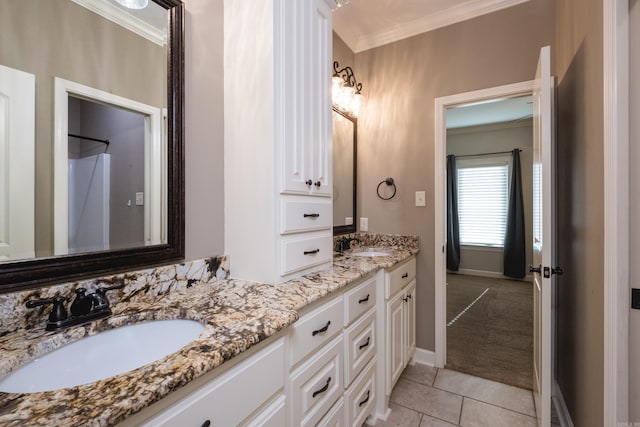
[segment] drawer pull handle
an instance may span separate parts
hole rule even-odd
[[[408,277],[408,273],[404,273],[401,277],[402,279],[403,277],[403,279]]]
[[[311,255],[316,254],[320,252],[320,249],[314,249],[316,250],[308,251],[304,251],[303,254],[306,255]]]
[[[363,350],[361,349],[368,347],[370,343],[370,337],[367,337],[367,339],[365,343],[359,346],[359,350]]]
[[[360,402],[359,402],[358,406],[360,407],[367,403],[369,401],[370,397],[370,390],[367,390],[367,394],[365,399]]]
[[[206,420],[202,425],[201,427],[209,427],[211,425],[211,421],[210,420]]]
[[[357,301],[359,302],[357,303],[361,304],[365,302],[369,301],[370,294],[367,294],[366,297],[363,298]]]
[[[309,214],[305,214],[307,213],[303,214],[303,217],[306,218],[317,218],[321,215],[317,213]]]
[[[312,336],[314,336],[320,333],[323,333],[327,331],[331,323],[330,321],[327,321],[326,325],[319,329],[312,331]]]
[[[312,397],[314,398],[319,394],[323,393],[327,391],[331,380],[333,378],[329,377],[327,380],[325,385],[320,389],[313,392]]]

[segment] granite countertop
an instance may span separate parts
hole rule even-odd
[[[382,247],[392,253],[388,257],[359,257],[336,254],[332,268],[307,275],[280,285],[263,284],[234,279],[225,279],[210,283],[199,281],[178,288],[167,294],[140,298],[123,299],[112,305],[113,316],[86,325],[74,327],[59,333],[45,332],[44,327],[27,330],[19,330],[0,336],[0,348],[4,352],[0,364],[0,378],[17,367],[51,350],[78,339],[115,327],[144,321],[182,318],[200,321],[207,326],[198,338],[177,352],[127,373],[85,385],[54,391],[17,394],[0,392],[0,426],[67,425],[104,426],[117,424],[128,416],[159,400],[192,380],[201,376],[295,322],[299,317],[299,311],[308,305],[346,286],[374,271],[391,267],[417,253],[417,247],[400,247]]]

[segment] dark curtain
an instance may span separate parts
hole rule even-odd
[[[525,225],[520,162],[519,149],[515,149],[513,152],[512,168],[510,180],[507,225],[505,237],[503,258],[504,264],[504,275],[509,277],[518,278],[524,278],[526,274],[525,268],[526,260]]]
[[[453,271],[458,271],[460,262],[460,247],[459,226],[457,196],[457,173],[455,155],[448,155],[447,158],[447,269]]]

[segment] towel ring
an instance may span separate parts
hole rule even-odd
[[[377,187],[377,194],[380,199],[385,200],[389,200],[393,198],[396,195],[397,189],[396,185],[393,178],[389,177],[379,183]],[[392,186],[393,188],[393,193],[388,197],[383,197],[380,193],[380,188],[382,184],[386,184],[388,186]]]

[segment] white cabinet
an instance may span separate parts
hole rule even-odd
[[[322,0],[274,0],[257,2],[253,0],[225,0],[224,4],[225,168],[225,250],[233,256],[231,275],[244,279],[272,283],[281,283],[293,277],[331,266],[332,261],[332,136],[330,80],[332,73],[332,20],[330,4],[335,7],[334,2]]]
[[[379,271],[377,275],[378,291],[377,315],[379,344],[377,353],[378,363],[376,377],[378,384],[378,392],[375,411],[378,418],[385,419],[389,414],[389,397],[396,382],[414,354],[416,346],[416,328],[415,321],[416,305],[415,256],[387,271]]]
[[[188,395],[141,424],[146,427],[167,426],[200,427],[208,421],[212,427],[238,425],[266,425],[281,426],[285,415],[285,398],[284,393],[285,365],[284,338],[277,341]]]
[[[415,338],[415,280],[413,280],[400,292],[399,292],[387,302],[386,307],[387,322],[386,327],[387,351],[387,370],[386,393],[390,394],[400,375],[413,355],[416,343]]]

